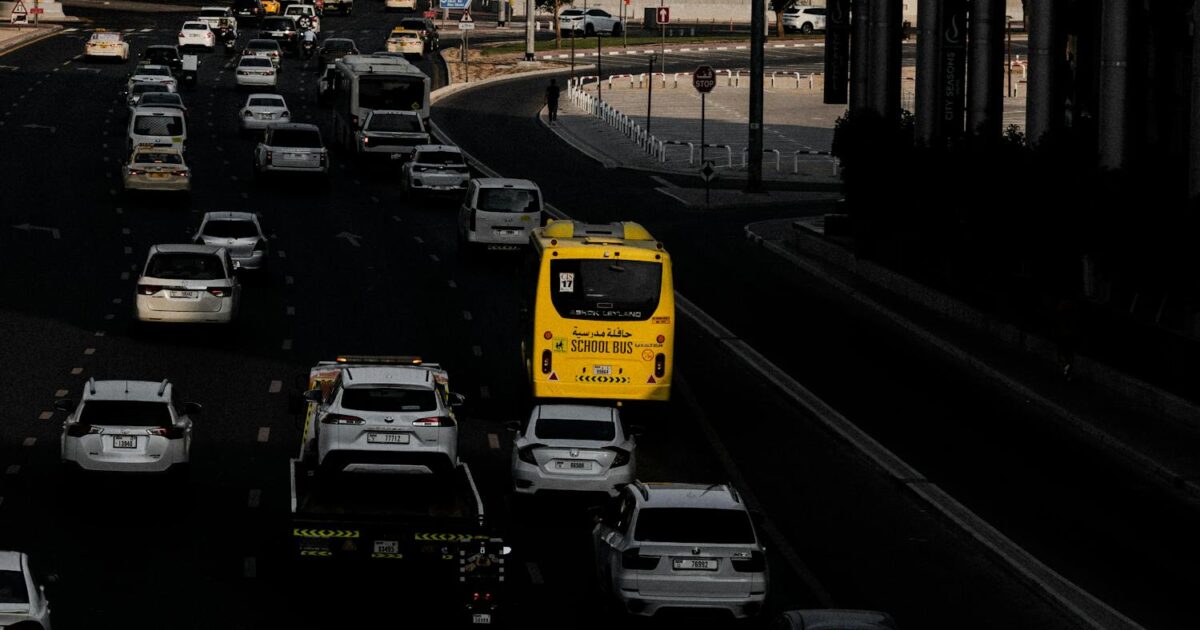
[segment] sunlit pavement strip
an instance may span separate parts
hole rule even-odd
[[[48,411],[40,413],[38,419],[41,420],[48,420],[52,418],[54,412]],[[65,391],[62,396],[66,395]]]
[[[270,433],[270,427],[261,427],[258,432],[257,439],[258,443],[265,443],[269,441]]]
[[[24,447],[31,447],[35,445],[37,441],[37,437],[26,437],[22,443]]]
[[[500,448],[500,443],[498,435],[494,433],[488,433],[488,439],[489,447],[494,450]]]
[[[272,380],[269,387],[269,393],[275,394],[280,392],[282,388],[282,382],[279,380]]]

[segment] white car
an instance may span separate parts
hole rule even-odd
[[[181,49],[188,46],[199,46],[204,47],[210,50],[214,49],[216,45],[216,35],[208,23],[196,20],[184,22],[178,34],[178,45]]]
[[[355,132],[355,150],[361,156],[374,155],[385,156],[394,160],[407,159],[415,146],[429,143],[430,136],[424,125],[419,112],[415,111],[378,109],[370,111],[363,122],[361,128]]]
[[[130,110],[130,116],[135,108],[140,105],[142,97],[147,94],[154,93],[177,94],[171,91],[169,85],[161,82],[135,82],[127,87],[126,97]]]
[[[89,58],[117,58],[123,61],[128,60],[129,52],[129,43],[124,40],[123,34],[119,32],[97,31],[92,34],[85,46],[85,56]]]
[[[385,0],[385,11],[402,10],[412,12],[416,10],[416,0]]]
[[[561,11],[559,15],[559,28],[561,33],[566,36],[570,36],[573,31],[577,35],[594,36],[598,33],[606,33],[612,36],[620,36],[623,32],[623,25],[620,19],[608,13],[602,9],[595,8],[587,9],[572,8]]]
[[[615,497],[620,488],[634,481],[636,470],[634,437],[625,433],[618,410],[614,407],[559,404],[535,406],[525,424],[514,422],[507,427],[516,433],[511,460],[511,472],[515,491],[520,494],[534,494],[541,490],[564,491],[603,492]]]
[[[78,404],[66,399],[55,402],[57,408],[68,413],[61,436],[61,458],[63,463],[87,471],[162,472],[170,470],[185,471],[190,461],[190,450],[192,439],[192,417],[201,411],[197,403],[176,404],[173,385],[167,380],[152,381],[102,380],[88,379]]]
[[[465,190],[470,179],[470,171],[461,149],[451,145],[424,144],[415,146],[411,158],[401,166],[401,182],[403,191],[407,194],[418,192],[449,192]]]
[[[725,610],[736,618],[756,617],[762,610],[768,591],[768,572],[765,554],[749,512],[735,490],[731,486],[635,482],[625,487],[597,515],[592,537],[601,589],[624,610],[634,615],[653,616],[661,610],[696,609]]]
[[[327,175],[329,168],[328,152],[323,143],[319,129],[315,125],[296,123],[273,123],[266,128],[263,140],[258,143],[255,150],[255,172],[260,175],[271,172],[291,172]]]
[[[282,15],[294,17],[298,28],[302,31],[307,30],[311,30],[318,35],[321,31],[321,20],[313,4],[289,4]]]
[[[289,109],[283,96],[275,94],[254,93],[250,95],[239,113],[240,126],[243,131],[263,130],[268,125],[274,123],[286,123],[291,122]]]
[[[173,92],[177,92],[178,84],[169,66],[143,63],[138,65],[133,72],[127,82],[127,93],[134,83],[150,83],[157,82],[168,86],[169,91]]]
[[[805,34],[810,34],[816,31],[824,31],[826,27],[826,17],[827,13],[825,7],[793,7],[784,11],[782,22],[785,30],[791,32],[798,31]]]
[[[136,319],[142,322],[215,323],[230,323],[235,317],[238,310],[241,287],[237,274],[238,266],[231,259],[228,250],[221,247],[185,244],[159,244],[151,247],[143,270],[137,281],[136,298]]]
[[[309,405],[307,455],[314,456],[319,467],[332,472],[378,472],[436,474],[452,471],[458,464],[458,426],[452,408],[463,403],[463,396],[449,392],[447,374],[438,365],[423,363],[419,359],[401,357],[394,363],[365,363],[348,356],[343,362],[330,366],[328,376],[333,379],[304,393]]]
[[[255,38],[248,41],[242,52],[242,56],[267,56],[272,62],[277,71],[280,69],[282,54],[282,49],[279,43],[275,40],[263,38]]]
[[[539,187],[531,180],[502,178],[478,178],[470,181],[458,217],[458,237],[460,253],[468,255],[471,247],[482,246],[495,249],[515,249],[529,245],[531,231],[541,225],[544,214],[542,197]]]
[[[209,24],[210,30],[216,33],[224,26],[231,28],[235,37],[237,33],[237,25],[235,17],[230,7],[216,6],[201,6],[197,20]]]
[[[123,167],[123,186],[125,190],[148,190],[188,192],[191,190],[191,173],[180,150],[172,147],[159,147],[151,146],[135,146],[128,163]]]
[[[166,91],[164,86],[160,84],[136,84],[133,89],[138,92],[130,105],[127,116],[132,116],[137,106],[162,107],[177,109],[186,115],[188,110],[179,94]]]
[[[182,151],[186,150],[187,132],[187,120],[184,112],[172,107],[138,106],[131,113],[127,131],[127,150],[131,155],[135,147],[147,145],[176,148]]]
[[[245,55],[240,58],[235,73],[235,79],[237,87],[276,87],[278,78],[278,71],[270,57],[263,55]]]
[[[243,270],[258,270],[266,268],[269,258],[269,243],[257,214],[246,212],[208,212],[203,216],[200,226],[194,235],[195,244],[222,247],[228,251],[232,260]]]
[[[27,554],[17,551],[0,551],[0,628],[39,628],[43,630],[50,630],[50,603],[46,595],[44,586],[30,567],[30,560]],[[48,582],[58,579],[48,575],[46,579]]]
[[[423,55],[426,47],[425,43],[419,32],[405,30],[398,28],[392,31],[387,39],[385,44],[386,52],[403,54],[407,57],[420,59]]]

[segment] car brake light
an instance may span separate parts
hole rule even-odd
[[[622,553],[622,567],[626,569],[641,570],[651,570],[655,569],[660,559],[658,556],[641,556],[638,548],[633,548]]]
[[[492,601],[493,597],[493,593],[489,592],[472,592],[472,602],[478,602],[482,601],[484,602],[488,602]]]
[[[180,37],[184,37],[184,33],[182,31],[177,35]]]
[[[533,445],[528,445],[517,450],[518,459],[523,462],[537,466],[538,464],[534,455],[534,450],[545,446],[541,444],[531,444]]]
[[[352,125],[355,129],[359,127],[359,117],[356,115],[352,115],[351,120],[352,118]]]
[[[327,161],[327,154],[323,152],[320,155],[320,159],[319,163],[323,166],[326,165]]]
[[[281,114],[281,116],[286,117],[290,117],[290,113],[288,110],[284,110]]]
[[[244,113],[244,118],[251,118],[253,117],[253,113],[251,111],[247,111],[245,112]]]
[[[659,352],[655,357],[654,373],[656,377],[663,377],[665,373],[665,355]]]
[[[269,162],[273,160],[273,151],[269,150],[266,153],[266,160]]]
[[[184,169],[185,170],[178,170],[174,172],[176,176],[187,177],[188,177],[190,173],[188,170]]]
[[[364,136],[362,139],[362,144],[365,146],[369,146],[370,139],[369,136]]]
[[[429,417],[417,419],[413,421],[413,426],[420,427],[451,427],[456,425],[452,417],[446,416],[439,416],[435,417]]]
[[[229,287],[208,287],[206,290],[214,296],[219,297],[227,297],[231,295],[231,291]]]
[[[81,437],[90,434],[98,434],[103,432],[102,428],[97,426],[78,423],[66,423],[66,432],[69,437]]]
[[[749,558],[741,558],[735,557],[731,559],[731,565],[735,571],[742,572],[761,572],[765,571],[765,557],[763,553],[758,551],[753,551]]]
[[[136,176],[141,175],[144,173],[142,171],[130,169],[128,173],[131,176]]]
[[[541,362],[541,370],[543,374],[551,373],[552,361],[552,355],[551,350],[547,349],[543,351]]]
[[[324,416],[321,421],[322,424],[351,425],[361,425],[365,423],[364,419],[358,417],[341,414],[336,414],[332,413]]]
[[[152,295],[158,292],[162,288],[155,285],[150,285],[138,284],[138,291],[140,295]]]
[[[630,452],[624,449],[609,446],[603,448],[616,454],[610,467],[619,467],[627,465],[630,461]]]

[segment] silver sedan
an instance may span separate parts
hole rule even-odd
[[[208,212],[203,217],[199,226],[194,235],[194,242],[198,245],[222,247],[228,251],[232,260],[245,270],[264,270],[269,259],[269,243],[257,214],[245,212]]]
[[[291,121],[289,109],[283,96],[275,94],[255,93],[250,95],[239,113],[240,126],[243,131],[261,130],[271,123],[281,122],[286,123]]]

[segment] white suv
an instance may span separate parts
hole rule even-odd
[[[294,17],[300,30],[312,30],[318,35],[321,31],[321,21],[317,13],[315,6],[311,4],[290,4],[284,11],[283,15]]]
[[[265,130],[263,139],[257,144],[255,151],[255,172],[260,175],[270,172],[301,172],[327,175],[329,167],[328,154],[322,140],[319,128],[312,124],[292,123],[271,123]]]
[[[464,397],[449,392],[447,374],[435,364],[394,364],[358,363],[350,360],[337,366],[336,376],[329,386],[309,390],[304,397],[310,404],[306,433],[308,456],[315,455],[318,466],[329,472],[390,472],[427,474],[452,471],[458,464],[458,426],[452,407],[460,405]]]
[[[460,192],[466,189],[470,178],[470,171],[464,155],[458,147],[447,145],[423,144],[415,147],[410,160],[405,162],[401,168],[401,185],[406,196],[418,192],[438,192],[453,191]]]
[[[604,492],[614,497],[621,487],[633,481],[635,474],[635,442],[632,435],[626,435],[617,409],[613,407],[578,405],[553,404],[535,406],[523,428],[516,421],[507,426],[516,433],[511,461],[514,490],[521,494],[533,494],[543,490]]]
[[[137,281],[136,302],[136,319],[142,322],[208,323],[230,323],[237,315],[242,287],[236,273],[240,265],[232,261],[228,248],[214,246],[185,244],[160,244],[151,246],[144,268]]]
[[[36,575],[31,569],[29,557],[25,553],[17,551],[0,551],[0,628],[40,628],[44,630],[50,630],[50,603],[45,593],[45,586],[38,582]],[[57,580],[57,576],[46,576],[46,581],[51,583]]]
[[[663,609],[723,609],[739,619],[760,614],[767,595],[768,577],[765,554],[746,506],[731,486],[634,482],[626,487],[596,517],[593,538],[600,587],[629,613],[651,617]]]
[[[176,408],[172,383],[166,380],[160,382],[115,380],[99,381],[89,378],[77,407],[71,400],[57,400],[56,408],[69,413],[63,426],[61,441],[61,460],[88,471],[119,471],[162,472],[170,469],[185,470],[190,461],[190,448],[192,440],[192,416],[200,412],[200,406],[195,403],[185,403]]]
[[[782,20],[785,31],[799,31],[805,34],[810,34],[816,31],[824,31],[826,27],[826,7],[793,7],[785,10]]]
[[[540,226],[543,216],[543,203],[539,187],[531,180],[502,178],[478,178],[470,181],[458,217],[458,238],[460,255],[470,256],[472,247],[481,246],[502,249],[515,249],[528,245],[532,230]]]

